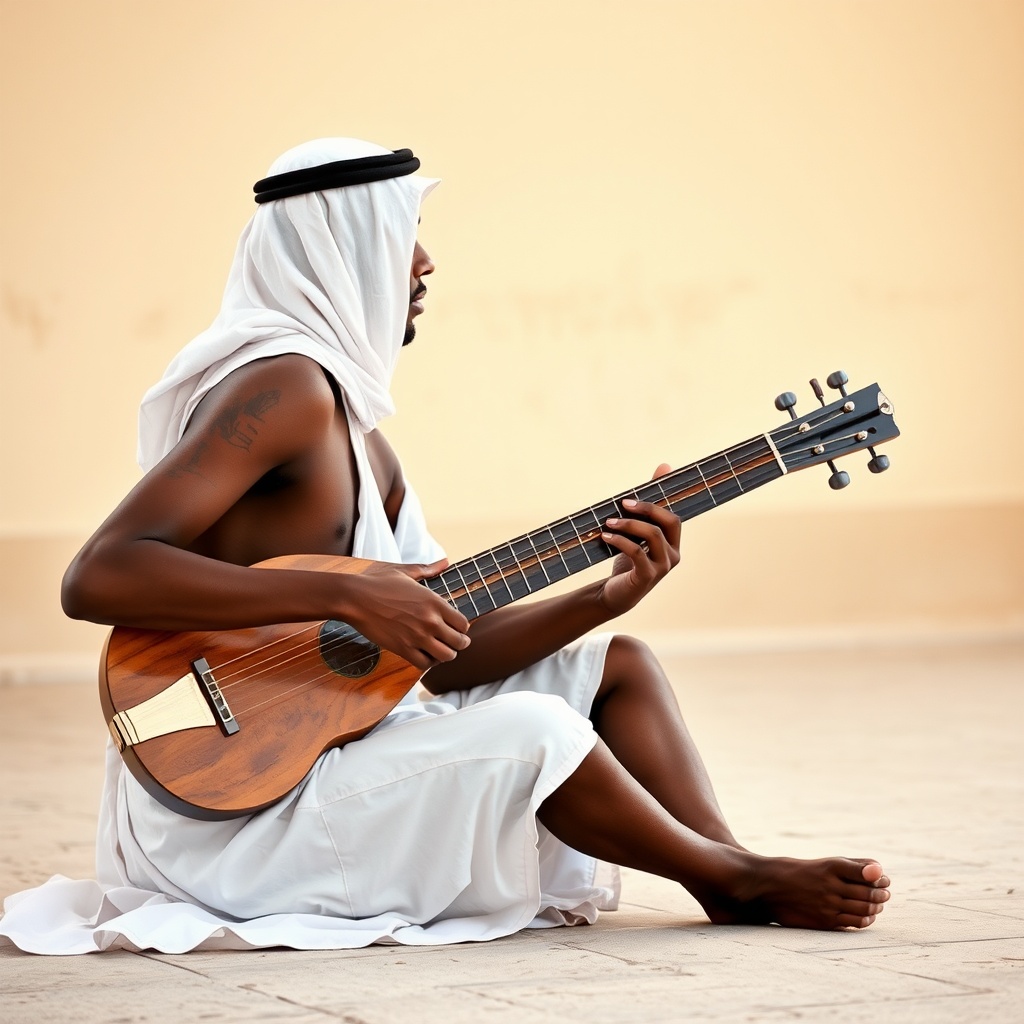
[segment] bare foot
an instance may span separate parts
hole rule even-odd
[[[808,860],[762,857],[746,853],[746,863],[738,862],[739,872],[724,891],[693,891],[712,922],[721,924],[774,923],[790,927],[817,929],[863,928],[871,925],[889,897],[889,881],[876,861],[835,858]]]

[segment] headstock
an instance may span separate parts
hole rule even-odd
[[[894,406],[875,383],[852,394],[846,392],[848,377],[844,371],[835,371],[827,379],[828,386],[840,392],[840,399],[827,405],[823,390],[815,378],[809,384],[823,407],[799,418],[795,413],[796,397],[791,391],[780,394],[775,401],[776,408],[790,413],[791,422],[767,434],[788,473],[825,462],[831,470],[830,486],[837,490],[850,484],[849,474],[836,468],[834,459],[864,449],[870,453],[869,470],[874,473],[884,472],[889,466],[888,456],[875,453],[875,446],[900,435],[893,419]]]

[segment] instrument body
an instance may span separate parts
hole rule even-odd
[[[365,734],[384,717],[418,681],[421,671],[398,656],[370,645],[379,658],[372,673],[352,676],[332,671],[325,661],[321,635],[323,622],[282,624],[228,631],[164,632],[116,626],[107,639],[102,658],[100,697],[106,721],[159,695],[191,671],[192,662],[204,657],[240,727],[230,735],[214,720],[207,725],[168,732],[134,744],[123,745],[115,729],[111,732],[130,771],[149,793],[171,809],[191,817],[215,820],[245,815],[273,803],[301,781],[322,752]],[[294,555],[259,563],[261,568],[361,573],[372,562],[339,556]]]

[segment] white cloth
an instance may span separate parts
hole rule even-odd
[[[174,447],[198,402],[233,370],[257,358],[297,352],[318,361],[339,381],[352,416],[366,433],[394,410],[389,387],[404,335],[410,305],[410,275],[420,204],[438,180],[409,175],[381,181],[295,196],[260,205],[240,236],[219,314],[211,326],[181,350],[158,383],[144,395],[139,418],[139,462],[146,472]],[[356,139],[328,138],[306,143],[283,154],[268,169],[271,175],[331,162],[388,153],[385,148]]]
[[[97,881],[74,881],[57,875],[42,886],[7,898],[0,938],[29,952],[67,954],[122,948],[178,953],[193,949],[286,946],[303,949],[350,948],[388,941],[416,945],[488,940],[525,928],[594,922],[600,910],[617,906],[618,872],[562,844],[536,822],[537,808],[576,768],[596,741],[586,716],[600,681],[609,635],[581,641],[503,682],[398,707],[369,736],[323,755],[305,781],[275,806],[250,817],[207,823],[179,816],[156,802],[134,780],[109,744],[97,844]],[[359,556],[429,562],[438,548],[425,530],[414,493],[408,490],[396,534],[392,533],[360,444],[360,513],[355,545]]]
[[[485,940],[526,928],[590,921],[617,902],[617,871],[599,881],[600,865],[554,839],[535,820],[539,804],[573,772],[596,741],[587,714],[601,677],[608,636],[583,641],[502,682],[425,702],[403,703],[365,738],[322,755],[307,778],[280,802],[253,816],[222,822],[198,822],[167,810],[140,788],[109,744],[97,842],[97,882],[60,878],[5,900],[0,940],[39,953],[80,953],[112,948],[153,948],[170,954],[197,948],[345,948],[385,941],[419,944]],[[145,397],[140,414],[140,461],[147,472],[175,445],[199,399],[230,372],[256,358],[297,351],[318,361],[337,379],[344,394],[360,484],[353,554],[386,561],[430,562],[442,553],[427,531],[415,493],[408,488],[395,532],[390,527],[366,454],[365,435],[391,408],[387,391],[408,314],[410,269],[420,199],[434,183],[413,176],[277,201],[260,208],[242,235],[218,320],[175,358],[164,377]],[[271,173],[383,151],[355,140],[322,140],[290,152],[273,165]]]

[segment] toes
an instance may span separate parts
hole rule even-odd
[[[883,868],[876,861],[866,861],[861,868],[861,877],[866,881],[874,885],[878,884],[884,876]]]
[[[862,885],[858,886],[848,885],[839,894],[842,899],[852,899],[865,901],[871,904],[882,904],[890,900],[891,894],[888,889],[869,888]]]
[[[837,927],[865,928],[871,925],[874,920],[874,916],[869,916],[865,917],[848,914],[840,914],[837,918]]]
[[[881,905],[859,900],[845,899],[839,904],[839,916],[867,917],[873,917],[884,909]]]

